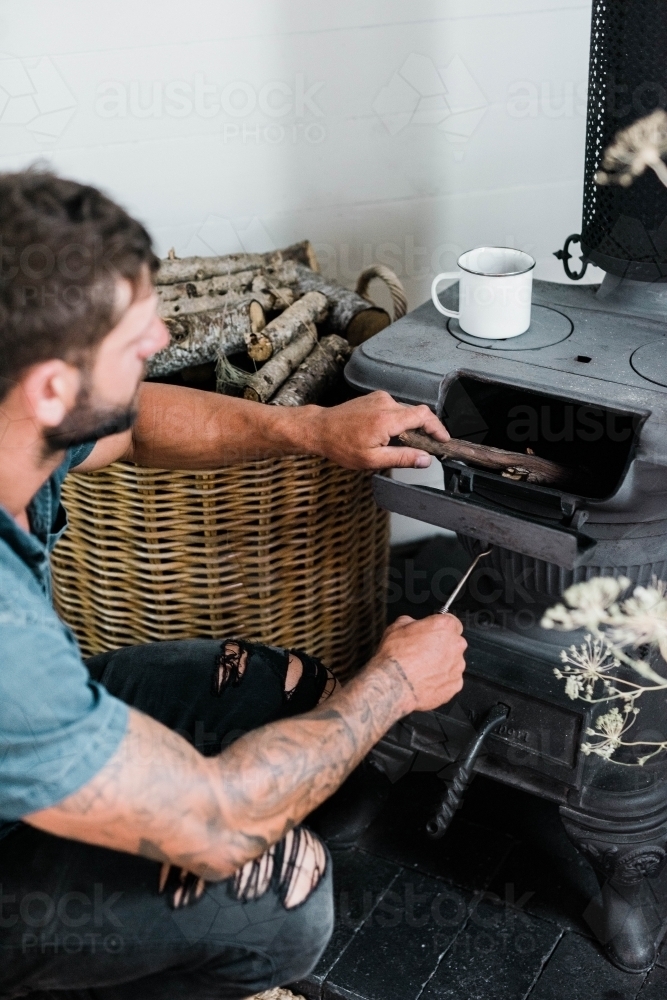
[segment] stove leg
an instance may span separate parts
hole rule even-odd
[[[565,806],[561,807],[561,817],[569,837],[594,868],[601,888],[602,913],[588,921],[613,964],[627,972],[645,972],[655,961],[665,914],[664,888],[661,893],[657,879],[667,863],[667,823],[663,815],[662,822],[656,822],[655,814],[643,822],[635,816],[622,820],[618,808],[610,810],[614,819],[605,819],[598,814],[593,816]]]

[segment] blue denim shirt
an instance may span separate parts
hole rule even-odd
[[[51,581],[49,555],[67,525],[66,513],[60,501],[61,485],[69,469],[83,462],[92,449],[92,444],[71,449],[63,463],[34,497],[27,510],[32,533],[25,532],[4,508],[0,507],[0,838],[21,816],[55,804],[87,783],[114,754],[127,729],[128,708],[89,677],[73,633],[57,616],[51,604]]]

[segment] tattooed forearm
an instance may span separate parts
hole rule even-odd
[[[304,715],[274,723],[240,738],[216,758],[204,758],[184,739],[148,717],[131,709],[129,730],[118,752],[90,783],[58,805],[26,817],[26,821],[50,832],[177,864],[209,879],[225,878],[281,838],[336,789],[389,727],[404,713],[406,692],[411,686],[398,661],[387,659],[372,665],[320,707]]]
[[[393,660],[384,663],[381,670],[370,671],[351,683],[324,705],[303,716],[265,727],[238,740],[216,761],[223,780],[225,806],[235,816],[243,816],[242,835],[252,836],[260,827],[271,843],[280,838],[326,798],[333,793],[369,750],[401,714],[400,706],[409,683],[399,663]],[[251,849],[247,842],[243,853]]]

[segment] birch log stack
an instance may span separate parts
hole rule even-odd
[[[168,259],[162,261],[157,275],[158,311],[171,333],[171,344],[148,361],[148,376],[161,377],[217,361],[218,389],[238,394],[245,388],[247,398],[268,401],[285,380],[297,379],[282,399],[311,399],[318,390],[310,385],[326,388],[341,369],[341,358],[350,356],[349,345],[355,346],[390,324],[389,315],[366,298],[322,277],[311,242],[305,240],[278,251],[233,254],[222,257],[192,257],[177,259],[171,250]],[[245,352],[256,366],[274,359],[276,363],[253,374],[227,361],[229,355]],[[330,334],[306,357],[303,353],[312,340],[314,324],[323,324],[322,332]],[[292,351],[286,348],[298,341]]]
[[[247,343],[248,355],[255,361],[266,361],[275,353],[281,350],[301,333],[308,329],[311,324],[321,322],[327,315],[329,304],[325,295],[318,291],[310,291],[299,298],[283,312],[259,331],[250,333]]]
[[[293,261],[301,264],[315,272],[320,272],[319,264],[313,247],[309,240],[304,240],[291,245],[281,250],[280,254],[283,261]]]
[[[318,401],[333,387],[341,375],[344,366],[352,351],[350,344],[340,336],[333,334],[323,337],[294,373],[286,382],[271,401],[271,405],[299,406]]]
[[[272,356],[252,378],[244,390],[244,398],[260,402],[267,402],[300,364],[313,350],[317,342],[317,328],[311,323],[304,331],[300,333],[284,348]]]
[[[283,988],[274,988],[269,990],[255,995],[255,996],[247,998],[247,1000],[306,1000],[301,994],[294,994],[290,991]]]

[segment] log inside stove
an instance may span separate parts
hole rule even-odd
[[[466,481],[474,483],[471,490],[481,498],[503,504],[512,499],[513,505],[525,503],[528,514],[533,503],[547,509],[551,500],[555,515],[560,506],[556,494],[560,491],[590,499],[603,500],[613,495],[623,482],[636,448],[644,415],[473,377],[461,376],[451,382],[444,395],[441,417],[456,442],[473,444],[475,454],[460,457],[466,465],[488,470],[481,476],[460,479],[461,459],[454,456],[442,456],[446,488],[467,491]],[[507,455],[507,469],[489,460],[501,452]]]

